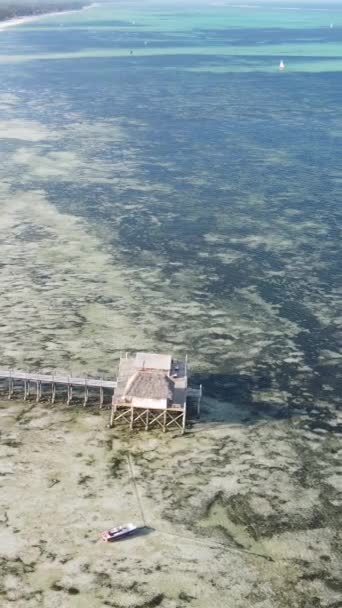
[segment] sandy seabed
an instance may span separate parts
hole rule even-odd
[[[200,422],[189,426],[186,436],[153,432],[128,434],[124,429],[107,429],[108,411],[32,402],[1,401],[0,502],[0,601],[2,608],[70,607],[161,608],[210,607],[310,608],[317,606],[336,608],[342,605],[340,562],[341,468],[341,445],[337,418],[331,417],[328,423],[305,416],[279,419],[255,419],[242,409],[208,400],[204,404],[204,415]],[[99,533],[109,526],[128,520],[144,527],[137,536],[115,544],[102,543]]]

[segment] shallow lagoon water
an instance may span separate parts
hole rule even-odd
[[[98,7],[83,12],[45,18],[0,33],[2,90],[0,135],[2,140],[2,245],[6,262],[2,267],[4,289],[0,303],[6,322],[2,328],[2,359],[5,364],[28,367],[67,368],[110,374],[121,349],[148,348],[188,352],[194,370],[204,377],[210,395],[246,399],[246,385],[251,403],[273,399],[297,407],[314,405],[317,399],[332,403],[338,400],[341,327],[340,245],[339,241],[342,113],[340,108],[341,76],[337,69],[342,47],[342,11],[295,11],[207,7],[188,13],[151,4],[143,11],[135,5]],[[280,50],[288,68],[282,75],[277,71]]]
[[[204,420],[183,439],[114,435],[105,430],[105,418],[56,409],[48,415],[41,409],[1,403],[4,426],[4,503],[5,546],[10,562],[5,597],[35,607],[40,600],[51,606],[60,592],[67,607],[73,572],[82,578],[80,603],[95,589],[92,605],[140,606],[205,606],[230,599],[235,606],[339,606],[338,539],[341,486],[339,466],[342,310],[340,225],[342,121],[342,13],[339,9],[290,11],[213,7],[194,12],[149,5],[144,9],[117,4],[68,15],[49,17],[0,33],[1,242],[0,345],[2,365],[31,369],[59,369],[112,376],[120,351],[145,349],[188,354],[195,380],[205,383]],[[120,469],[119,486],[104,472],[108,459],[132,456],[144,505],[158,525],[171,534],[169,542],[137,540],[137,558],[127,549],[127,564],[139,572],[136,586],[114,599],[108,577],[105,589],[97,575],[100,568],[112,577],[111,554],[86,571],[81,554],[89,551],[89,540],[80,540],[82,517],[74,521],[73,541],[78,547],[62,544],[52,557],[53,578],[42,578],[46,556],[40,543],[33,558],[25,547],[25,564],[35,563],[32,576],[15,556],[24,552],[14,530],[28,525],[26,510],[10,510],[6,496],[18,495],[6,458],[26,473],[20,481],[22,504],[29,500],[32,476],[44,497],[45,475],[59,474],[70,496],[59,521],[62,530],[75,507],[73,489],[58,449],[55,463],[51,432],[57,445],[68,445],[67,470],[77,457],[76,444],[96,443],[96,473],[91,474],[76,510],[86,513],[90,538],[96,526],[111,524],[113,496],[127,480],[127,468]],[[177,591],[174,538],[179,529],[190,535],[190,545],[182,548],[181,568],[192,575]],[[48,540],[54,497],[43,504],[41,522],[35,522],[34,538]],[[129,484],[116,513],[137,517],[134,488]],[[228,557],[222,547],[197,549],[201,536],[242,549],[242,554]],[[35,445],[44,446],[47,471],[37,480],[34,465]],[[99,504],[97,478],[109,481]],[[242,555],[244,550],[267,555],[266,560]],[[88,523],[93,510],[100,510],[102,521]],[[286,62],[286,73],[277,72],[280,58]],[[200,575],[202,599],[194,592]],[[217,558],[220,570],[207,569]],[[79,474],[88,476],[87,461]],[[102,449],[110,441],[110,455]]]

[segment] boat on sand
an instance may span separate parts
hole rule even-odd
[[[127,523],[127,524],[111,528],[111,529],[102,532],[101,536],[104,541],[110,542],[126,537],[130,535],[137,530],[137,526],[132,523]]]

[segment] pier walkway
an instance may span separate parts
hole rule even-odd
[[[8,381],[8,399],[12,398],[14,391],[15,383],[19,382],[23,384],[24,396],[24,401],[30,396],[32,387],[34,384],[36,395],[36,401],[38,402],[42,395],[42,388],[45,384],[51,386],[51,403],[55,403],[56,391],[57,386],[66,387],[67,391],[67,404],[69,404],[73,396],[73,387],[84,387],[84,406],[88,403],[89,389],[99,389],[100,407],[103,407],[104,389],[111,389],[113,393],[117,385],[117,381],[79,377],[74,377],[69,375],[32,373],[28,373],[11,369],[0,369],[0,379],[4,379]]]

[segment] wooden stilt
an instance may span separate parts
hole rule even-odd
[[[73,394],[73,390],[72,383],[71,385],[69,381],[68,386],[68,392],[67,401],[67,405],[69,405],[72,399]]]
[[[202,385],[200,385],[199,390],[198,398],[197,403],[197,418],[200,418],[201,403],[202,391]]]
[[[134,411],[134,414],[133,419],[135,427],[139,421],[141,421],[140,425],[141,424],[145,425],[146,415],[147,410],[138,408]]]
[[[36,402],[38,403],[40,399],[41,392],[40,388],[41,390],[41,385],[40,381],[37,381],[36,384]]]
[[[126,408],[120,408],[120,412],[114,407],[112,411],[112,425],[113,427],[114,423],[120,420],[124,421],[129,424],[130,424],[131,420],[131,409],[128,405]]]
[[[114,421],[117,408],[116,403],[112,404],[111,414],[110,423],[110,424],[111,429],[114,425]]]
[[[104,389],[111,389],[114,396],[114,391],[117,385],[116,381],[105,380],[101,379],[92,379],[52,374],[22,372],[18,370],[4,369],[0,369],[0,378],[7,382],[4,387],[8,389],[7,398],[12,400],[15,390],[15,383],[19,381],[23,389],[25,401],[30,397],[32,388],[37,403],[41,400],[43,391],[43,385],[49,385],[51,391],[51,395],[50,399],[51,403],[55,402],[57,390],[58,386],[67,387],[67,402],[69,405],[72,399],[74,386],[85,387],[85,406],[89,399],[89,388],[100,389],[100,407],[102,407],[104,402]]]
[[[150,426],[151,426],[156,423],[157,423],[158,426],[163,429],[163,421],[160,420],[163,418],[164,418],[165,411],[160,412],[160,410],[150,410],[150,418],[151,422]]]
[[[184,407],[182,423],[182,434],[185,434],[186,424],[186,420],[187,406],[185,402]]]
[[[10,400],[12,397],[14,390],[14,385],[12,376],[10,375],[8,379],[8,399]]]
[[[173,413],[169,413],[169,420],[166,425],[166,427],[174,426],[182,430],[183,413],[179,414]]]
[[[56,391],[56,385],[53,381],[52,386],[51,403],[53,404],[55,403]]]
[[[85,407],[87,405],[88,397],[88,389],[87,380],[85,380],[84,391],[84,399],[83,406]]]
[[[147,408],[145,409],[135,408],[127,404],[123,404],[113,403],[111,413],[110,422],[109,426],[112,427],[120,421],[129,426],[131,431],[141,426],[146,431],[154,427],[158,427],[165,433],[169,428],[178,429],[184,434],[186,427],[186,408],[168,409],[159,410]]]

